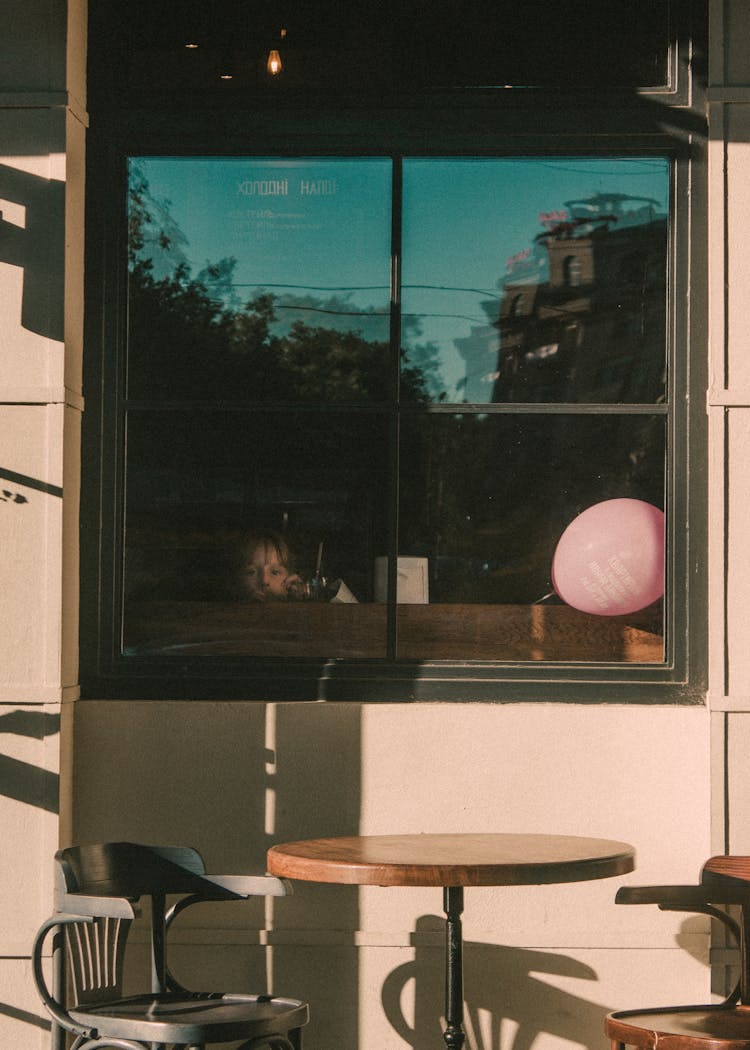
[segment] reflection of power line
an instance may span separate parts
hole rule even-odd
[[[282,288],[298,290],[332,292],[373,291],[373,290],[384,291],[389,290],[390,285],[364,286],[319,286],[266,282],[260,283],[252,282],[232,283],[231,288],[255,288],[260,290],[267,288]],[[401,284],[402,290],[423,290],[446,291],[462,293],[470,293],[500,299],[500,295],[493,291],[471,287],[464,287],[426,284]]]
[[[492,291],[470,287],[439,286],[424,284],[404,284],[401,289],[415,289],[426,290],[449,291],[477,294],[500,300],[503,297]]]
[[[388,290],[390,285],[362,286],[316,286],[300,284],[295,284],[264,282],[246,282],[238,283],[232,282],[232,287],[235,288],[251,287],[260,290],[267,288],[283,288],[299,290],[316,291],[355,291]]]
[[[444,313],[429,313],[407,312],[402,312],[402,317],[417,318],[430,318],[451,319],[464,320],[474,324],[488,327],[492,327],[488,322],[486,318],[480,318],[463,315]]]
[[[389,317],[391,311],[349,311],[291,304],[276,304],[276,310],[292,310],[304,312],[312,312],[338,316],[346,316],[372,318]],[[411,318],[433,318],[465,320],[475,324],[487,325],[487,318],[480,318],[463,315],[444,313],[427,313],[403,311],[400,316]]]
[[[278,303],[274,305],[276,310],[289,310],[319,313],[340,316],[369,317],[374,318],[390,316],[390,311],[358,311],[336,310],[328,308]]]
[[[541,161],[537,166],[559,171],[573,172],[577,174],[589,174],[599,176],[605,176],[622,177],[624,171],[619,167],[614,167],[608,170],[604,168],[588,168],[568,166],[564,163],[559,163],[552,161]],[[628,166],[627,177],[651,177],[653,172],[664,172],[665,164],[654,161],[641,160],[640,158],[620,158],[619,163],[625,162]],[[640,171],[633,170],[634,167],[641,167]]]

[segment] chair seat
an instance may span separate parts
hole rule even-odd
[[[709,1005],[645,1010],[619,1011],[608,1015],[605,1021],[605,1031],[609,1039],[632,1046],[653,1050],[658,1044],[659,1050],[741,1050],[750,1050],[750,1007],[739,1005],[734,1006],[721,1004],[714,1006]]]
[[[262,1037],[299,1027],[308,1022],[308,1004],[294,999],[265,996],[236,995],[184,996],[165,993],[157,995],[147,994],[89,1006],[83,1004],[71,1009],[70,1016],[78,1023],[91,1029],[106,1031],[108,1036],[145,1041],[183,1044],[221,1042]]]

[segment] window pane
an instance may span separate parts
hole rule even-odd
[[[404,164],[403,303],[402,341],[406,376],[420,375],[432,401],[463,402],[656,403],[665,397],[667,230],[670,170],[665,157],[554,158],[550,156],[524,159],[410,160]]]
[[[400,383],[394,384],[397,346],[390,346],[391,160],[138,158],[131,161],[127,435],[123,588],[125,654],[217,654],[307,658],[663,663],[663,603],[652,599],[623,617],[583,611],[552,585],[553,555],[565,528],[585,510],[622,497],[664,508],[666,450],[666,314],[669,165],[664,157],[407,159],[403,163],[402,258]],[[461,402],[508,406],[479,414],[460,410]]]
[[[125,603],[125,652],[238,652],[266,656],[383,656],[386,635],[384,607],[371,606],[373,561],[385,548],[384,468],[387,461],[386,423],[381,416],[338,413],[133,411],[129,412],[124,577]]]
[[[551,415],[515,416],[439,415],[406,418],[402,424],[401,457],[400,555],[422,559],[429,571],[429,604],[458,607],[439,618],[421,609],[400,607],[399,652],[413,658],[456,658],[462,645],[466,659],[570,659],[663,661],[661,601],[627,618],[593,615],[561,606],[552,585],[552,564],[557,543],[567,526],[583,511],[606,500],[625,498],[641,500],[663,509],[665,442],[664,416]],[[548,623],[547,644],[541,644],[529,607]],[[633,627],[637,634],[632,637],[622,632]]]
[[[222,399],[260,401],[368,401],[384,399],[388,372],[391,164],[384,160],[264,160],[253,158],[140,158],[132,158],[129,167],[129,262],[128,395],[137,399]]]

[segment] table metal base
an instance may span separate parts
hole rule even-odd
[[[462,961],[462,932],[461,915],[463,911],[463,886],[444,887],[444,910],[446,917],[445,982],[445,1006],[446,1028],[443,1035],[446,1046],[452,1050],[461,1050],[465,1040],[465,1034],[463,1028],[463,984]]]

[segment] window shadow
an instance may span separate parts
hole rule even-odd
[[[75,755],[74,809],[71,832],[73,842],[125,841],[190,844],[200,850],[209,871],[259,873],[266,871],[266,851],[271,845],[308,837],[358,834],[361,803],[361,711],[358,704],[193,702],[183,703],[90,701],[73,704]],[[175,971],[188,986],[204,986],[209,974],[214,986],[233,990],[270,988],[274,993],[305,999],[311,1003],[311,1021],[305,1030],[304,1045],[324,1050],[359,1046],[357,931],[360,925],[358,887],[320,885],[296,881],[291,895],[279,901],[249,901],[232,908],[206,906],[204,924],[216,923],[214,944],[206,945],[203,932],[193,941],[189,917],[181,918],[170,947]],[[257,930],[267,931],[261,944]]]
[[[18,485],[53,496],[62,497],[63,493],[62,487],[13,471],[0,467],[0,479]],[[0,500],[20,504],[29,502],[28,498],[15,489],[1,488],[0,493]]]
[[[0,753],[0,795],[54,813],[59,813],[59,778],[58,774],[35,765]],[[41,712],[17,709],[0,716],[0,732],[33,738],[40,741],[49,736],[58,734],[60,730],[60,719],[58,715]]]
[[[360,833],[361,787],[361,708],[356,704],[291,703],[275,705],[275,821],[267,845],[306,838],[356,835]],[[325,1048],[359,1046],[359,953],[355,933],[360,927],[358,886],[330,885],[296,881],[293,896],[283,901],[275,913],[273,935],[279,940],[273,951],[274,977],[279,986],[311,1002],[311,1023],[305,1034],[306,1046]],[[285,930],[294,931],[291,943],[286,943]]]
[[[40,1016],[32,1012],[14,1007],[9,1004],[0,1002],[0,1016],[7,1017],[13,1020],[17,1020],[45,1031],[51,1031],[51,1022]]]
[[[63,325],[64,303],[64,258],[65,254],[64,215],[65,184],[61,181],[44,178],[0,163],[0,261],[23,269],[23,292],[21,308],[21,327],[42,336],[61,342],[64,337]]]

